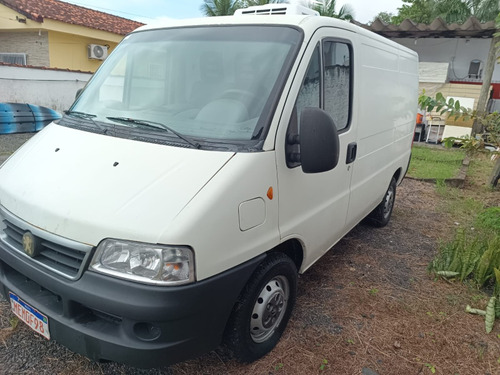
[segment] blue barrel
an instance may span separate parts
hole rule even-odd
[[[29,104],[15,103],[0,103],[0,134],[35,132],[38,131],[51,122],[62,117],[58,112],[49,108]]]

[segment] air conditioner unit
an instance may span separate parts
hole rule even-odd
[[[235,10],[234,16],[251,15],[310,15],[319,16],[318,12],[304,6],[282,3],[276,4],[268,4],[260,6],[251,6],[247,8]]]
[[[105,60],[108,54],[108,47],[103,45],[92,44],[88,44],[88,58],[90,59]]]

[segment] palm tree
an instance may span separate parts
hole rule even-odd
[[[440,17],[448,23],[454,23],[452,22],[463,23],[471,16],[475,16],[481,22],[494,21],[500,10],[498,0],[440,0],[435,2],[434,17]]]
[[[281,3],[285,1],[277,0],[243,0],[243,7],[255,6],[264,5],[271,3]]]
[[[241,7],[240,0],[205,0],[200,9],[206,16],[220,16],[233,15],[236,10]]]
[[[451,0],[443,0],[435,2],[434,18],[441,17],[446,23],[462,23],[469,18],[472,14],[472,8],[470,5],[471,1]]]
[[[469,0],[468,2],[472,10],[472,14],[481,22],[485,22],[495,20],[500,12],[500,5],[498,0]]]
[[[312,9],[319,12],[321,16],[336,18],[344,20],[354,20],[354,13],[353,9],[350,5],[346,4],[341,7],[338,13],[335,10],[336,4],[336,0],[324,0],[320,2],[316,1],[316,4],[312,6]]]

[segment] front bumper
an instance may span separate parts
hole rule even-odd
[[[10,290],[48,317],[51,338],[72,350],[96,361],[107,360],[124,363],[137,367],[147,368],[170,364],[192,358],[215,348],[221,343],[225,326],[237,297],[255,269],[265,256],[260,256],[212,278],[188,285],[169,287],[144,285],[103,275],[85,270],[77,280],[70,280],[48,270],[13,250],[0,241],[0,291],[6,299]]]

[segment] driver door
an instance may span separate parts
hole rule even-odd
[[[277,156],[279,191],[279,224],[282,241],[292,238],[298,238],[305,248],[302,272],[336,243],[346,233],[346,220],[349,204],[351,175],[355,163],[356,143],[356,134],[353,122],[353,83],[354,77],[352,33],[341,30],[324,28],[317,32],[305,53],[288,97],[289,101],[285,107],[285,113],[291,113],[285,133],[282,128],[277,139]],[[326,111],[332,118],[338,130],[340,142],[339,164],[330,171],[310,174],[304,173],[295,155],[300,155],[300,146],[294,143],[294,139],[299,139],[301,126],[308,126],[300,123],[301,110],[306,107],[318,107]]]

